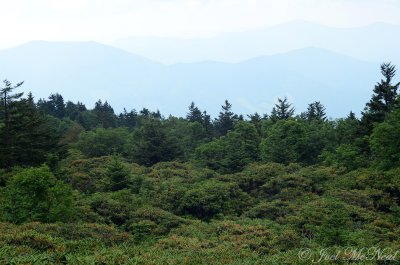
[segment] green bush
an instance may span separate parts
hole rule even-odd
[[[79,150],[87,157],[98,157],[116,154],[125,154],[126,146],[129,136],[128,138],[129,133],[127,129],[122,128],[110,129],[99,128],[95,130],[83,132],[79,135],[79,139],[75,146]]]
[[[8,181],[4,192],[2,208],[3,215],[3,219],[10,222],[19,223],[35,221],[48,222],[55,222],[59,221],[66,222],[70,220],[73,214],[73,203],[72,190],[62,182],[56,179],[47,166],[43,166],[38,168],[31,168],[23,170],[16,174]]]

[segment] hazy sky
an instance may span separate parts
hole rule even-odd
[[[33,0],[0,0],[0,8],[1,12],[0,21],[0,48],[5,48],[17,45],[32,40],[55,40],[76,41],[91,40],[107,43],[119,38],[125,38],[131,36],[160,36],[199,37],[210,36],[223,32],[239,31],[267,26],[298,19],[316,22],[327,25],[342,27],[366,25],[375,22],[385,22],[395,24],[400,24],[400,0]]]

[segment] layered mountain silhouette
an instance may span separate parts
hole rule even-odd
[[[263,55],[272,55],[309,47],[315,47],[328,50],[363,60],[372,61],[392,61],[400,64],[400,56],[398,45],[400,38],[400,26],[383,23],[375,23],[364,27],[348,28],[335,28],[304,21],[293,21],[287,23],[249,31],[222,34],[214,37],[198,39],[158,38],[144,37],[128,38],[115,41],[113,45],[144,56],[151,59],[165,63],[188,62],[194,62],[208,60],[214,60],[228,62],[238,62]]]
[[[138,110],[144,107],[154,110],[158,109],[166,116],[170,114],[184,116],[191,101],[195,102],[201,109],[205,109],[215,117],[226,98],[233,104],[233,110],[238,113],[247,114],[256,112],[269,114],[277,97],[287,96],[297,109],[297,113],[306,109],[307,104],[317,100],[326,105],[328,114],[332,117],[344,116],[351,110],[359,112],[370,97],[374,84],[380,79],[379,62],[370,62],[315,47],[310,47],[270,56],[260,56],[237,63],[210,61],[165,65],[114,47],[92,42],[53,42],[35,41],[13,48],[0,51],[0,79],[6,78],[14,82],[26,81],[22,89],[27,92],[31,91],[37,99],[41,97],[48,97],[50,93],[60,92],[67,100],[82,101],[90,107],[94,107],[94,102],[99,99],[107,100],[119,112],[124,106],[129,110],[134,108]]]

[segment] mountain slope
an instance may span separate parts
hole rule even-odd
[[[374,84],[379,78],[379,64],[366,62],[317,48],[308,48],[272,56],[260,57],[238,63],[225,63],[209,61],[186,64],[163,65],[112,47],[94,43],[63,43],[34,42],[11,49],[0,51],[0,77],[9,79],[14,82],[25,80],[24,91],[32,91],[36,98],[47,97],[50,93],[59,92],[67,99],[75,101],[82,101],[91,107],[97,99],[107,99],[117,111],[121,111],[123,107],[140,109],[146,107],[153,109],[159,108],[164,115],[172,114],[180,116],[184,115],[191,101],[210,112],[213,116],[217,115],[223,100],[228,99],[233,103],[234,111],[245,114],[257,112],[269,113],[277,97],[287,96],[296,105],[298,112],[305,110],[309,102],[319,100],[326,105],[328,114],[334,117],[344,116],[351,110],[359,112],[369,98]]]
[[[0,77],[17,81],[26,80],[25,89],[32,90],[37,97],[45,97],[51,92],[61,92],[66,98],[79,99],[92,103],[99,98],[112,98],[115,91],[123,92],[133,88],[142,88],[149,76],[163,68],[163,65],[119,49],[93,42],[53,42],[35,41],[10,49],[0,51]]]
[[[376,61],[392,61],[400,64],[400,55],[397,44],[400,40],[400,26],[381,23],[372,24],[364,27],[350,28],[336,28],[303,21],[294,21],[287,23],[250,31],[222,34],[215,37],[200,39],[154,38],[129,38],[116,41],[113,45],[164,63],[187,62],[193,62],[207,60],[213,60],[231,62],[239,62],[254,57],[286,52],[311,46],[329,50],[360,59]]]

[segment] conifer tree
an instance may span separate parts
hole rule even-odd
[[[236,115],[231,111],[232,105],[228,100],[225,100],[225,104],[221,106],[223,110],[219,113],[219,117],[218,118],[215,122],[218,136],[222,136],[227,134],[227,132],[233,130],[234,128],[235,123],[238,119],[238,116]]]
[[[12,94],[13,91],[23,85],[24,82],[21,82],[13,86],[11,82],[7,80],[4,80],[3,83],[4,83],[4,87],[0,88],[1,106],[1,117],[3,121],[4,125],[4,139],[6,144],[9,141],[11,136],[9,131],[10,125],[9,115],[11,107],[13,102],[20,99],[22,97],[23,93],[23,92]]]
[[[261,134],[261,130],[262,124],[261,126],[262,118],[256,111],[256,113],[248,115],[248,119],[249,118],[251,123],[255,126],[259,135]]]
[[[286,120],[292,117],[294,113],[295,110],[291,103],[289,103],[287,97],[286,97],[283,99],[278,98],[278,102],[272,110],[270,118],[275,122],[279,120]]]
[[[398,95],[398,88],[400,83],[393,84],[393,79],[396,73],[396,67],[390,63],[383,63],[381,66],[381,72],[384,78],[376,85],[373,91],[374,93],[370,101],[366,105],[363,113],[362,122],[366,129],[366,132],[369,133],[372,131],[373,124],[383,122],[387,113],[390,113],[399,108]]]
[[[203,120],[203,125],[206,133],[208,137],[208,138],[212,138],[214,132],[214,128],[211,120],[211,116],[207,114],[206,110],[205,112],[204,110],[202,114]]]
[[[128,113],[124,107],[123,113],[120,114],[118,118],[118,126],[121,126],[129,128],[131,131],[137,124],[138,115],[135,109],[134,109],[129,112]]]
[[[7,110],[7,125],[1,133],[1,140],[3,148],[0,151],[0,164],[8,168],[17,165],[37,165],[45,162],[56,149],[59,135],[56,132],[55,125],[41,113],[38,110],[34,102],[32,94],[29,93],[27,98],[16,101],[9,102]],[[21,92],[18,96],[22,96]]]
[[[115,128],[116,126],[116,119],[113,108],[109,104],[106,100],[104,104],[103,104],[101,100],[98,100],[95,104],[94,113],[96,114],[97,118],[97,123],[103,127],[104,128]]]
[[[43,99],[40,99],[37,104],[40,110],[44,111],[45,113],[61,119],[65,116],[66,112],[66,106],[63,98],[60,94],[56,93],[57,94],[51,94],[48,99],[47,101]]]
[[[112,183],[111,186],[111,190],[113,191],[117,191],[122,189],[127,188],[128,183],[129,171],[123,164],[118,156],[114,155],[112,160],[108,166],[107,171],[110,177]]]
[[[82,103],[78,101],[76,104],[70,101],[68,101],[65,105],[65,116],[70,118],[72,120],[77,121],[82,118],[80,116],[80,115],[87,110],[86,106]]]
[[[196,107],[194,102],[193,101],[189,107],[189,111],[187,114],[186,119],[190,122],[197,122],[201,124],[203,123],[203,117],[202,113],[198,107],[197,106]]]
[[[324,105],[322,104],[318,101],[317,101],[310,104],[309,105],[306,113],[305,114],[305,118],[309,121],[317,120],[320,121],[326,121],[326,114]]]

